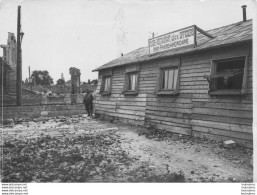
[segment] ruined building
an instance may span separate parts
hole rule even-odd
[[[17,57],[17,48],[16,39],[14,35],[14,33],[8,33],[8,37],[7,44],[5,45],[0,45],[3,50],[3,55],[0,59],[0,65],[1,81],[0,79],[1,93],[0,91],[1,100],[0,104],[2,107],[2,103],[5,106],[11,105],[15,105],[16,103],[16,77]]]

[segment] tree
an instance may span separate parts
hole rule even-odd
[[[50,76],[48,71],[44,70],[43,71],[39,70],[35,70],[34,72],[33,70],[32,77],[34,77],[36,85],[49,85],[53,84],[53,80],[51,76]]]
[[[58,78],[56,85],[62,86],[65,85],[65,81],[61,78],[59,80]]]
[[[90,84],[90,79],[88,79],[88,84]]]

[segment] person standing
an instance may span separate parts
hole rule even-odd
[[[94,99],[92,94],[89,89],[86,89],[86,95],[84,97],[83,103],[84,103],[86,111],[87,111],[88,115],[88,116],[92,116],[93,112],[93,99]]]

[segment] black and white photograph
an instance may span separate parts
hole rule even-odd
[[[83,185],[98,184],[166,184],[171,187],[182,182],[185,189],[190,184],[220,184],[239,184],[239,190],[242,183],[254,184],[257,178],[254,172],[256,136],[256,127],[254,103],[256,99],[256,86],[254,81],[256,58],[257,1],[253,0],[124,0],[0,0],[0,38],[1,134],[1,173],[2,193],[6,195],[17,189],[24,190],[23,184],[28,184],[28,192],[24,193],[31,194],[29,186],[40,184],[48,185],[75,184]],[[237,193],[245,194],[243,190]],[[11,184],[16,186],[11,189]]]

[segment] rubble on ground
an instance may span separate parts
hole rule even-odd
[[[9,121],[4,124],[3,133],[4,142],[3,147],[8,160],[8,169],[5,176],[5,181],[28,182],[32,181],[37,182],[172,182],[176,181],[197,182],[233,182],[252,181],[252,175],[251,171],[253,168],[251,164],[252,150],[237,146],[232,148],[228,148],[221,142],[164,131],[149,129],[138,126],[130,126],[114,121],[110,123],[93,119],[85,115],[75,115],[73,116],[43,117],[31,119],[19,119],[15,118]],[[236,171],[230,171],[226,174],[228,166],[231,170],[245,170],[249,172],[242,177],[233,173]],[[28,168],[36,170],[43,173],[37,176],[34,171],[26,173]],[[89,169],[93,172],[80,174],[79,170],[84,167],[85,171]],[[87,167],[93,165],[94,159],[102,159],[92,167]],[[69,176],[65,178],[61,171],[66,171]],[[112,172],[114,166],[122,168]],[[36,163],[43,161],[47,166]],[[206,164],[207,160],[211,163],[207,166]],[[82,162],[89,162],[88,166]],[[45,155],[45,159],[42,159],[42,155]],[[160,151],[156,150],[161,146]],[[68,157],[74,154],[73,158]],[[124,137],[127,133],[129,137]],[[163,147],[167,147],[166,152]],[[75,158],[74,162],[70,159]],[[71,151],[67,153],[62,151]],[[137,144],[139,148],[135,148]],[[214,159],[213,163],[210,159]]]
[[[232,140],[228,140],[224,142],[223,141],[223,146],[226,148],[235,148],[236,147],[236,143]]]

